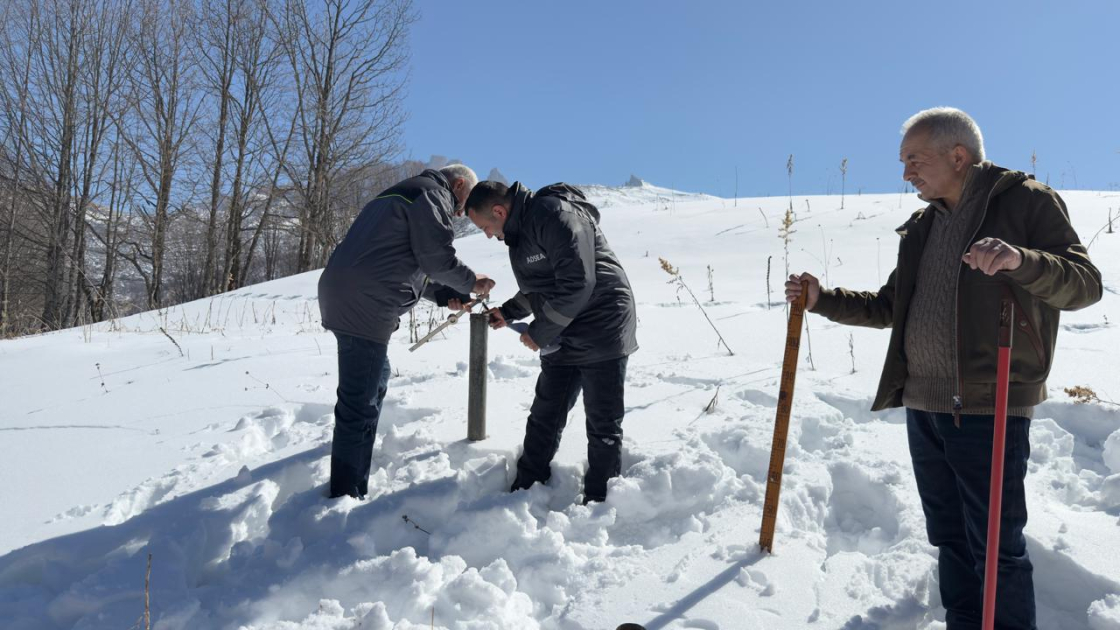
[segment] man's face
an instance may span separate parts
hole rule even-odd
[[[911,184],[920,192],[923,199],[930,200],[946,198],[957,198],[961,191],[969,163],[967,152],[959,145],[950,149],[944,149],[931,142],[928,132],[919,130],[908,134],[903,139],[900,150],[900,160],[904,165],[903,179]]]
[[[494,205],[489,212],[485,212],[473,211],[469,212],[469,217],[472,222],[477,227],[486,234],[487,238],[496,238],[499,240],[504,240],[504,225],[508,216],[508,210],[505,206],[499,205]]]

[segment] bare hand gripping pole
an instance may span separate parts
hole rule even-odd
[[[772,552],[785,454],[796,375],[801,332],[808,293],[808,281],[802,281],[802,292],[792,306],[787,326],[787,335],[771,456],[768,472],[762,522],[759,542],[761,549]]]

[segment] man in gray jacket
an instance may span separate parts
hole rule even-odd
[[[488,180],[476,186],[465,204],[470,218],[489,238],[496,237],[508,246],[511,264],[520,291],[500,308],[491,310],[491,325],[496,329],[533,314],[534,320],[521,332],[522,343],[532,350],[541,350],[541,371],[527,424],[524,446],[512,491],[550,480],[550,465],[558,447],[568,415],[582,389],[586,414],[588,445],[588,469],[584,482],[584,502],[605,500],[608,480],[619,474],[624,406],[624,383],[628,356],[637,349],[634,298],[627,276],[598,226],[599,212],[577,188],[558,183],[533,192],[516,182],[512,187]]]
[[[423,296],[445,306],[451,298],[461,302],[469,299],[466,293],[487,294],[494,285],[494,281],[471,270],[456,257],[451,217],[462,213],[463,204],[478,178],[472,170],[458,163],[439,170],[427,170],[384,191],[365,206],[331,256],[319,280],[318,294],[323,326],[334,333],[338,341],[339,380],[331,458],[330,496],[366,496],[376,429],[390,371],[386,346],[401,317]]]

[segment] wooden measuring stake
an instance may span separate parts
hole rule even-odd
[[[787,326],[787,338],[785,348],[770,461],[768,472],[759,545],[762,549],[772,553],[781,484],[796,375],[802,325],[808,293],[808,281],[802,281],[802,291],[800,296],[792,305]]]

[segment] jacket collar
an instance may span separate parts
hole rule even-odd
[[[516,247],[520,235],[523,220],[533,197],[533,192],[516,181],[510,188],[511,203],[509,209],[509,215],[503,228],[504,236],[503,240],[508,247]]]
[[[424,177],[434,180],[438,185],[452,193],[453,197],[455,197],[450,183],[446,176],[441,171],[434,169],[425,169],[419,176]]]
[[[972,166],[965,183],[966,190],[962,196],[962,202],[966,202],[966,197],[978,196],[989,201],[1019,183],[1029,178],[1025,173],[1008,169],[995,165],[989,161],[985,161]],[[940,200],[927,200],[919,196],[922,201],[926,201],[929,205],[925,208],[916,212],[902,225],[895,229],[900,236],[905,236],[917,226],[923,219],[932,217],[934,212],[947,210]]]

